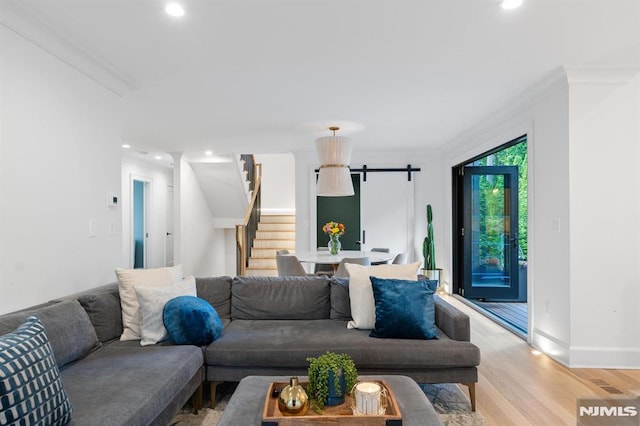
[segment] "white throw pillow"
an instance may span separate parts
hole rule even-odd
[[[161,341],[166,340],[169,336],[163,321],[163,310],[166,303],[173,298],[180,296],[197,296],[195,279],[192,275],[183,280],[168,287],[149,287],[138,285],[134,285],[135,290],[140,308],[141,323],[140,321],[141,346],[153,345]]]
[[[135,284],[151,287],[166,287],[183,279],[182,265],[177,265],[173,267],[169,267],[150,269],[126,269],[116,268],[116,273],[119,284],[119,293],[121,302],[123,326],[123,332],[120,339],[122,341],[140,339],[140,319],[139,306],[136,294],[134,288]]]
[[[417,280],[417,274],[422,262],[418,262],[403,265],[389,264],[366,266],[356,264],[346,263],[345,266],[349,274],[349,292],[352,320],[348,322],[347,328],[372,329],[375,327],[375,303],[370,276],[382,278],[413,280]]]

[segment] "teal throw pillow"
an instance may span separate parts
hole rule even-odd
[[[201,346],[207,345],[221,336],[223,331],[223,324],[217,312],[206,300],[192,296],[179,296],[168,301],[165,305],[163,311],[163,321],[169,335],[175,344],[187,344]]]
[[[376,278],[378,277],[370,277],[373,290],[375,305],[375,328],[370,332],[370,337],[387,338],[426,339],[438,339],[438,333],[435,323],[435,309],[433,296],[437,287],[437,281],[427,280],[414,281],[406,280]]]
[[[72,408],[62,383],[54,355],[42,322],[35,316],[31,316],[13,332],[0,337],[0,425],[67,425],[71,420]]]

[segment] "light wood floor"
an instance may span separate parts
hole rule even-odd
[[[479,367],[479,381],[476,386],[477,410],[490,425],[576,425],[576,398],[585,397],[609,397],[616,393],[633,397],[640,396],[640,370],[570,369],[544,355],[535,355],[531,353],[532,348],[523,340],[454,298],[445,296],[446,300],[470,316],[471,322],[471,341],[481,349],[481,363]],[[466,392],[466,386],[459,387]]]

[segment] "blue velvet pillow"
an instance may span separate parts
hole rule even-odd
[[[375,303],[375,328],[370,332],[370,337],[389,338],[422,339],[438,339],[438,334],[435,324],[435,309],[433,296],[437,287],[437,281],[427,280],[414,281],[376,278],[372,276],[371,280]]]
[[[163,322],[172,340],[177,344],[188,344],[202,346],[209,344],[221,336],[223,329],[223,324],[216,310],[205,300],[194,296],[179,296],[168,301],[165,305],[163,311]]]

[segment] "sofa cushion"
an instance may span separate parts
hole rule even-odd
[[[169,267],[149,269],[125,269],[117,268],[115,272],[118,279],[122,313],[123,331],[121,337],[121,341],[141,339],[140,330],[140,315],[138,302],[133,285],[143,285],[149,287],[165,287],[180,281],[183,277],[181,264],[173,267]]]
[[[26,322],[11,333],[0,336],[0,424],[41,424],[64,425],[71,421],[72,408],[64,389],[50,344],[42,322],[35,316],[30,316]]]
[[[220,318],[225,319],[231,318],[231,288],[232,278],[228,276],[222,276],[218,277],[196,278],[197,296],[208,301],[213,306],[220,317]]]
[[[225,328],[223,336],[206,347],[206,361],[208,366],[237,367],[257,372],[263,367],[306,370],[308,366],[307,356],[320,356],[329,349],[337,353],[346,353],[352,356],[359,371],[388,371],[392,369],[399,373],[405,370],[478,366],[480,359],[479,349],[473,343],[451,340],[442,333],[440,339],[429,340],[409,339],[378,339],[369,337],[370,330],[346,329],[346,322],[328,319],[307,321],[291,320],[258,321],[254,320],[234,320]]]
[[[330,296],[331,304],[330,319],[349,321],[352,320],[349,293],[349,278],[332,277],[330,285]]]
[[[232,284],[232,306],[231,311],[233,320],[240,319],[246,320],[273,319],[328,319],[330,315],[330,290],[329,279],[325,277],[249,277],[234,277]]]
[[[216,339],[221,336],[224,327],[222,321],[213,307],[205,300],[197,297],[185,296],[181,296],[171,300],[165,305],[163,315],[164,323],[172,340],[177,344],[189,344],[199,346],[203,346],[212,342]]]
[[[120,299],[117,286],[113,286],[111,290],[106,290],[94,293],[84,294],[77,299],[87,313],[95,329],[98,340],[103,343],[120,337],[123,331]]]
[[[73,423],[80,425],[143,425],[156,424],[156,420],[187,384],[196,376],[202,381],[203,352],[200,348],[193,346],[172,346],[154,345],[141,347],[138,341],[115,341],[104,346],[76,364],[70,366],[61,372],[67,394],[74,407]],[[190,396],[185,395],[183,402]]]
[[[192,275],[179,282],[167,287],[148,287],[136,285],[134,286],[140,309],[140,318],[141,316],[140,329],[141,339],[140,344],[143,346],[152,345],[169,338],[169,334],[166,329],[163,320],[163,311],[166,303],[179,296],[196,296],[195,278]]]
[[[410,280],[416,280],[418,269],[422,262],[414,262],[416,263],[402,265],[388,264],[366,266],[348,263],[345,265],[350,276],[349,289],[351,312],[353,320],[348,323],[348,328],[373,329],[375,325],[375,306],[372,287],[369,277],[373,275],[380,278],[390,278]]]
[[[86,312],[77,300],[67,300],[31,310],[26,310],[16,313],[0,316],[0,334],[7,334],[26,321],[29,316],[34,315],[40,319],[46,330],[59,368],[61,369],[68,364],[87,355],[101,345],[97,338],[95,330]]]
[[[370,337],[385,338],[428,339],[434,339],[438,337],[435,321],[435,310],[433,296],[439,282],[429,280],[413,281],[390,279],[384,279],[371,276],[370,279],[372,283],[375,303],[375,328],[370,332]]]

